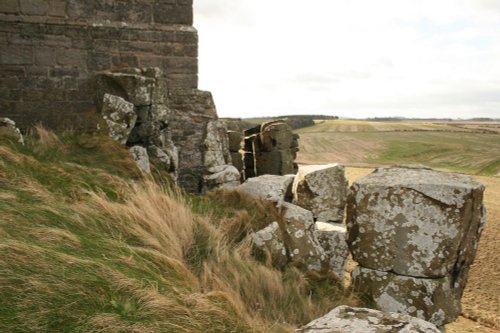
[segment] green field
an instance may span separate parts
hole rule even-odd
[[[436,168],[473,174],[496,176],[500,175],[500,133],[496,131],[500,124],[495,122],[487,123],[447,122],[423,122],[416,121],[394,122],[376,122],[352,120],[324,120],[319,122],[314,126],[297,130],[301,138],[298,162],[303,164],[328,163],[338,162],[346,165],[369,166],[408,163],[417,163]]]

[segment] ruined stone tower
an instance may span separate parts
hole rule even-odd
[[[59,129],[68,128],[86,130],[94,130],[98,121],[98,112],[94,89],[93,78],[96,73],[132,67],[157,67],[165,74],[168,93],[168,105],[171,111],[169,129],[173,141],[179,149],[178,183],[189,192],[199,192],[202,187],[202,179],[205,172],[204,155],[207,124],[217,118],[215,107],[210,93],[197,90],[197,75],[198,33],[193,27],[193,0],[1,0],[0,6],[0,117],[12,118],[23,130],[38,122],[49,128]]]

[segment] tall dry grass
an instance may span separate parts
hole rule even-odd
[[[49,133],[45,133],[34,138],[47,148],[36,150],[36,141],[24,147],[0,145],[0,298],[0,326],[4,331],[33,332],[293,332],[293,328],[325,313],[339,303],[351,303],[356,300],[332,280],[311,278],[292,266],[281,272],[254,257],[248,234],[273,220],[275,212],[264,203],[229,192],[212,193],[202,210],[195,212],[190,199],[150,179],[136,179],[127,172],[127,163],[117,164],[112,160],[125,158],[121,151],[97,146],[91,149],[95,154],[108,154],[108,164],[92,164],[88,157],[75,156],[75,147]],[[69,149],[58,149],[58,155],[47,158],[46,151],[61,145]],[[115,170],[123,165],[126,171]],[[74,162],[80,158],[85,164]]]

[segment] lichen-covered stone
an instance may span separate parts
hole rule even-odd
[[[135,125],[137,119],[137,115],[134,110],[134,105],[120,97],[108,94],[104,94],[101,112],[102,118],[99,124],[99,130],[108,135],[114,140],[125,145],[131,132]]]
[[[343,278],[349,255],[349,250],[345,239],[346,235],[346,228],[342,225],[338,225],[330,223],[316,222],[315,225],[316,228],[314,233],[325,253],[326,261],[329,265],[329,270],[337,274],[340,279]]]
[[[397,274],[418,277],[441,278],[447,276],[451,273],[457,275],[463,274],[474,259],[480,234],[484,223],[484,215],[482,203],[484,186],[470,177],[464,175],[440,172],[428,169],[409,167],[394,167],[379,169],[353,184],[347,207],[348,243],[354,259],[363,267],[384,271],[391,271]]]
[[[124,99],[137,106],[148,106],[152,104],[153,91],[155,87],[156,81],[154,77],[147,77],[145,71],[138,68],[129,68],[119,71],[121,72],[104,72],[96,75],[96,83],[98,88],[98,92],[102,91],[106,93],[110,93],[124,98]]]
[[[233,165],[224,165],[213,167],[207,170],[212,174],[204,176],[205,190],[206,191],[216,188],[234,188],[240,185],[240,173]]]
[[[379,308],[383,311],[388,311],[406,314],[420,318],[431,322],[439,327],[454,321],[459,315],[461,311],[460,302],[465,281],[456,281],[452,275],[441,278],[420,278],[397,275],[393,273],[380,271],[359,267],[352,272],[353,282],[358,291],[365,292],[371,295]]]
[[[402,333],[440,333],[440,330],[434,325],[421,319],[398,313],[390,313],[364,308],[355,308],[347,306],[339,306],[331,311],[323,317],[316,319],[306,325],[302,328],[297,330],[297,332],[304,333],[393,333],[397,332]]]
[[[283,220],[274,222],[269,226],[253,235],[254,244],[258,247],[264,247],[270,250],[274,266],[282,267],[285,263],[290,262],[307,270],[312,271],[321,271],[325,269],[325,254],[323,249],[316,238],[314,231],[314,224],[313,217],[311,212],[286,202],[281,206],[284,211]],[[285,262],[283,256],[286,256],[287,261]]]
[[[16,126],[15,122],[8,118],[0,118],[0,137],[4,137],[15,140],[17,142],[23,145],[24,145],[24,140],[23,136],[20,131]]]
[[[206,133],[206,137],[204,143],[205,147],[204,160],[204,166],[208,169],[213,167],[231,164],[231,158],[229,154],[229,146],[227,134],[227,129],[224,123],[217,120],[207,122]]]
[[[309,165],[300,167],[294,181],[293,187],[294,203],[295,204],[312,211],[317,220],[327,222],[343,222],[344,210],[346,202],[348,189],[348,183],[345,177],[343,166],[338,164],[330,164],[328,165]]]
[[[238,190],[244,192],[253,197],[277,203],[277,207],[281,207],[285,201],[291,200],[291,188],[293,181],[293,176],[264,175],[257,177],[248,179],[238,187]]]
[[[140,170],[146,173],[151,173],[149,158],[147,151],[147,149],[141,146],[134,146],[129,149],[129,150],[133,158],[137,165]]]
[[[173,173],[176,169],[177,151],[172,149],[172,151],[165,149],[152,145],[147,147],[147,152],[149,156],[150,161],[160,170],[165,171],[169,173]]]

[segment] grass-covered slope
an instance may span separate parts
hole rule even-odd
[[[0,332],[292,332],[293,328],[327,312],[339,302],[346,302],[346,293],[331,280],[318,276],[311,278],[292,266],[283,272],[275,270],[264,260],[253,257],[247,234],[273,219],[271,207],[231,193],[219,192],[205,198],[188,198],[152,179],[139,174],[126,149],[103,137],[68,135],[58,137],[40,128],[38,134],[26,138],[27,145],[23,146],[4,140],[0,142]]]

